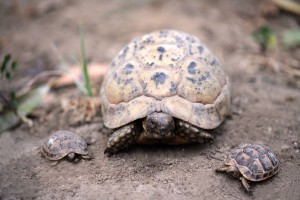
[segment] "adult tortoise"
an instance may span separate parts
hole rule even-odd
[[[276,174],[279,170],[279,162],[276,157],[271,151],[270,148],[265,145],[253,144],[245,144],[233,150],[225,161],[224,166],[215,170],[218,172],[224,172],[231,173],[235,177],[239,178],[242,182],[243,185],[247,192],[250,192],[250,187],[247,180],[251,181],[255,181],[255,182],[264,180]]]
[[[160,30],[142,36],[129,43],[112,61],[105,76],[100,92],[104,122],[105,126],[116,130],[109,138],[105,152],[110,155],[135,143],[155,143],[159,142],[171,144],[184,144],[194,142],[202,143],[213,138],[206,130],[215,128],[221,124],[229,107],[230,97],[230,88],[229,79],[223,70],[219,61],[209,49],[193,35],[173,30]]]

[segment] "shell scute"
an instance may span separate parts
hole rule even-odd
[[[269,158],[268,155],[264,155],[260,157],[259,160],[263,167],[265,171],[268,171],[272,169],[273,168],[273,164]]]
[[[137,97],[141,96],[143,93],[143,89],[140,83],[140,81],[138,75],[137,77],[134,69],[138,67],[138,63],[132,61],[130,62],[126,62],[113,73],[108,80],[109,84],[106,84],[104,90],[108,101],[113,104],[118,104],[122,102],[128,102]]]
[[[274,154],[270,152],[267,154],[268,157],[271,161],[273,165],[274,166],[278,165],[278,161]]]
[[[222,87],[219,83],[217,79],[209,69],[202,63],[196,60],[192,59],[188,59],[181,65],[185,68],[182,69],[185,75],[181,80],[178,86],[178,95],[191,101],[192,102],[200,102],[203,104],[212,104],[220,93],[222,89]]]
[[[251,161],[251,157],[248,155],[242,152],[240,152],[235,158],[237,163],[240,165],[244,166],[248,166],[249,165]]]

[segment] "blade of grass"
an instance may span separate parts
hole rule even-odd
[[[14,60],[11,65],[11,68],[13,72],[15,72],[17,67],[17,60]]]
[[[6,70],[6,67],[9,62],[11,58],[11,56],[12,55],[9,54],[5,55],[5,56],[2,62],[0,70],[1,76],[1,80],[2,80]]]
[[[5,70],[7,65],[10,60],[11,56],[12,55],[9,54],[5,55],[5,56],[1,66],[1,72],[2,74]]]
[[[57,55],[59,59],[62,64],[62,67],[65,72],[73,79],[75,84],[83,93],[87,95],[88,94],[87,90],[80,80],[75,77],[71,71],[67,66],[65,63],[66,63],[63,57],[59,54],[57,49],[55,45],[52,45],[52,49]]]
[[[85,87],[87,92],[87,96],[91,97],[92,95],[91,89],[89,76],[87,66],[87,62],[85,53],[84,40],[84,32],[83,27],[84,26],[80,25],[80,41],[81,57],[82,66],[83,78],[85,83]]]

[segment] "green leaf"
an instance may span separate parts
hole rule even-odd
[[[15,60],[14,60],[11,65],[11,68],[14,73],[16,70],[17,65],[17,61]]]
[[[289,48],[296,47],[296,46],[300,46],[300,28],[296,29],[290,29],[283,32],[282,37],[282,41],[283,45]]]
[[[6,72],[5,75],[5,76],[9,81],[11,78],[11,73],[10,72]]]
[[[11,92],[10,96],[15,99],[16,102],[18,102],[17,107],[17,115],[15,113],[13,110],[5,110],[4,112],[0,113],[0,133],[15,126],[19,123],[20,123],[20,117],[18,117],[18,116],[25,117],[29,114],[36,108],[40,106],[43,102],[44,98],[48,93],[50,89],[50,86],[46,85],[42,85],[30,91],[19,98],[16,99],[15,94]]]
[[[9,54],[5,55],[5,56],[2,63],[1,68],[1,70],[0,70],[2,74],[5,70],[7,65],[11,58],[11,56],[12,55]]]
[[[20,118],[12,111],[10,110],[3,113],[0,113],[0,133],[4,131],[14,127],[15,126],[20,123]]]
[[[14,91],[12,91],[8,94],[10,95],[10,100],[12,104],[13,109],[16,110],[18,104],[17,103],[16,95]]]
[[[18,115],[23,116],[25,116],[32,112],[33,110],[42,104],[44,98],[48,93],[50,89],[51,88],[47,85],[43,85],[36,88],[34,89],[22,96],[21,98],[17,99],[18,103],[17,107],[17,111]]]
[[[252,36],[254,39],[260,46],[263,52],[264,51],[273,50],[276,48],[277,44],[277,39],[275,34],[271,29],[269,26],[265,25],[256,30],[256,31],[252,33]]]

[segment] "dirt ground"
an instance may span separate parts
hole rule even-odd
[[[251,0],[197,1],[124,0],[56,1],[42,1],[45,2],[16,0],[14,1],[1,1],[0,28],[0,54],[2,58],[5,53],[10,53],[18,59],[20,69],[18,73],[19,80],[25,79],[43,71],[53,69],[60,64],[59,56],[52,51],[54,45],[60,55],[67,58],[71,55],[78,55],[79,47],[78,24],[84,24],[86,46],[88,59],[93,62],[108,63],[120,49],[136,36],[162,28],[172,28],[196,35],[210,47],[222,61],[232,83],[232,95],[231,112],[220,127],[212,131],[215,140],[212,144],[176,146],[158,145],[136,145],[128,150],[108,158],[103,152],[108,138],[100,116],[90,123],[74,126],[65,123],[59,103],[61,98],[69,98],[82,95],[74,86],[51,91],[57,98],[57,103],[46,108],[44,120],[34,118],[34,124],[31,128],[23,124],[12,130],[0,134],[0,199],[223,199],[286,199],[293,200],[300,199],[300,139],[300,90],[287,84],[280,71],[283,61],[289,61],[300,57],[299,48],[288,51],[281,48],[269,55],[273,63],[266,65],[260,61],[260,47],[252,40],[251,33],[262,24],[269,23],[276,33],[299,24],[294,16],[283,12],[268,18],[260,13],[258,1]],[[253,191],[252,196],[245,193],[239,180],[223,174],[215,174],[214,169],[221,165],[227,151],[241,144],[251,142],[268,144],[276,154],[280,162],[280,170],[277,175],[266,181],[251,184]],[[84,137],[94,138],[96,142],[88,147],[95,155],[95,159],[88,161],[82,161],[76,164],[64,160],[54,167],[38,154],[38,148],[50,134],[59,129],[71,130]]]

